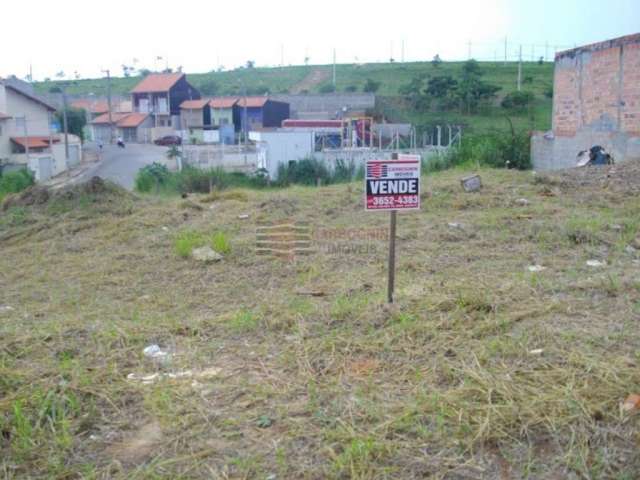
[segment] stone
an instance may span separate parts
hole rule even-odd
[[[207,246],[197,248],[192,251],[192,257],[196,260],[201,262],[206,263],[216,262],[222,260],[223,256],[216,252],[211,248]]]
[[[596,260],[589,260],[586,262],[587,266],[596,268],[605,266],[608,264],[604,261]]]
[[[521,199],[518,199],[514,202],[519,206],[527,206],[530,204],[529,200],[528,200],[524,198],[519,198]]]
[[[473,192],[479,191],[482,187],[482,183],[480,175],[471,175],[473,176],[468,176],[461,179],[461,185],[464,191],[468,193]]]

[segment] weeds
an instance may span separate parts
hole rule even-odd
[[[178,233],[174,241],[174,250],[177,255],[182,258],[187,258],[191,256],[193,250],[205,246],[209,246],[218,253],[223,254],[228,254],[231,250],[231,243],[227,235],[223,232],[217,232],[213,234],[206,234],[191,230],[186,230]]]
[[[0,174],[0,204],[5,196],[11,193],[19,193],[35,183],[35,178],[32,172],[25,168],[17,171],[8,172]]]

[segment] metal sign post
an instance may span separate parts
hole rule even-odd
[[[388,303],[393,303],[393,298],[395,282],[395,250],[396,228],[396,210],[392,210],[390,213],[390,221],[389,244],[388,273],[388,278],[387,299]]]
[[[390,160],[368,160],[366,164],[365,187],[365,211],[390,211],[389,251],[388,262],[388,284],[387,299],[389,303],[393,303],[393,298],[395,283],[395,254],[397,215],[397,210],[420,210],[420,177],[421,157],[417,155],[410,155],[394,154],[394,158]]]

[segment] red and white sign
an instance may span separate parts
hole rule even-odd
[[[366,200],[365,205],[365,210],[414,210],[420,208],[420,177],[421,157],[417,155],[399,155],[397,160],[370,160],[366,162],[365,187]]]

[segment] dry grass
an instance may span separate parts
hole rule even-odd
[[[219,196],[202,210],[181,208],[181,199],[122,197],[88,192],[36,206],[12,206],[0,218],[0,478],[250,478],[635,479],[640,469],[638,417],[621,413],[620,404],[628,394],[640,391],[640,255],[627,248],[639,234],[640,198],[591,172],[593,179],[573,186],[563,177],[535,180],[531,172],[481,171],[485,188],[480,194],[461,194],[457,179],[468,172],[454,171],[427,177],[423,211],[399,216],[397,304],[384,306],[386,242],[378,240],[316,240],[316,254],[289,262],[257,256],[253,251],[256,222],[284,219],[305,220],[318,229],[386,228],[385,214],[364,214],[360,184]],[[231,247],[223,262],[203,266],[175,254],[175,237],[182,232],[225,232]],[[171,353],[167,361],[147,358],[141,351],[154,342]],[[606,268],[587,267],[590,258],[607,261]],[[546,266],[539,274],[527,271],[528,265]],[[155,373],[162,374],[145,383],[135,379]],[[519,207],[518,198],[531,202]]]

